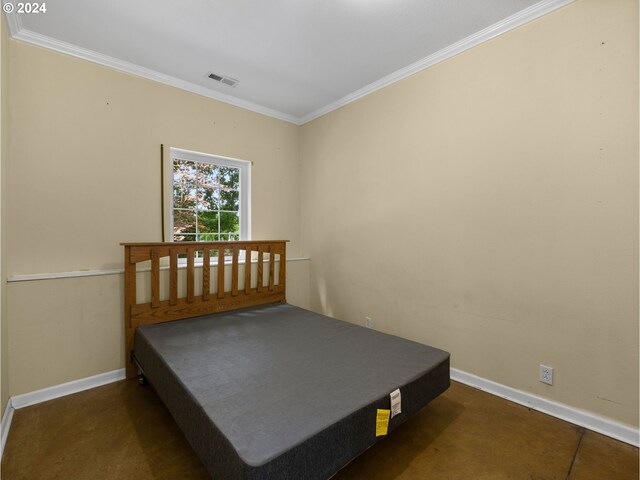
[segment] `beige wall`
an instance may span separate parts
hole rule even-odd
[[[288,255],[300,255],[298,130],[296,126],[183,91],[13,40],[10,47],[11,172],[8,219],[11,223],[7,275],[123,267],[121,242],[161,241],[160,144],[252,160],[253,239],[289,238]],[[8,286],[10,392],[11,396],[122,367],[122,275],[13,283]],[[304,306],[308,301],[306,262],[291,262],[289,299]]]
[[[362,325],[365,315],[372,316],[375,328],[446,349],[452,353],[452,366],[488,379],[637,426],[638,418],[638,2],[631,0],[581,0],[311,122],[301,128],[303,244],[311,257],[312,308]],[[539,363],[555,367],[555,384],[547,387],[538,381]]]
[[[4,415],[6,404],[9,397],[8,350],[8,330],[6,268],[7,251],[6,246],[8,210],[8,191],[9,127],[9,80],[9,36],[5,16],[0,21],[0,128],[1,132],[0,139],[0,409],[0,415]]]

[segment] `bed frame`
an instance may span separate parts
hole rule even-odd
[[[129,380],[138,374],[132,357],[135,331],[139,325],[159,323],[264,304],[286,301],[286,240],[258,241],[209,242],[121,243],[124,248],[125,288],[125,355],[126,375]],[[151,302],[137,303],[138,296],[137,273],[149,271],[138,264],[150,262]],[[196,266],[196,251],[202,260],[202,293],[196,295]],[[231,287],[227,291],[224,287],[227,268],[217,268],[225,263],[231,267]],[[186,288],[180,290],[178,269],[186,268]],[[244,282],[240,282],[239,267],[242,251],[245,259]],[[168,281],[168,299],[161,298],[161,280]],[[257,273],[253,279],[251,264],[252,259],[257,259]],[[211,270],[216,271],[216,288],[212,292]],[[161,279],[161,270],[168,270],[168,275]],[[179,262],[179,256],[186,259],[186,266]],[[211,265],[211,258],[217,258],[217,265]],[[186,296],[178,297],[181,290],[186,291]],[[276,280],[276,262],[280,263]],[[264,269],[264,261],[268,262],[268,271]]]

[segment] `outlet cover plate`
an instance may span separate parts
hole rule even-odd
[[[550,385],[553,385],[553,367],[551,367],[540,364],[539,367],[539,378],[540,382]]]

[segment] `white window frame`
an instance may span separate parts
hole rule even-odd
[[[239,211],[240,223],[240,240],[250,240],[251,236],[251,166],[252,162],[244,160],[188,150],[172,147],[167,148],[163,147],[163,160],[164,210],[163,214],[165,230],[163,240],[173,242],[173,220],[174,216],[173,207],[173,165],[175,159],[219,165],[239,169],[240,173],[240,207]]]

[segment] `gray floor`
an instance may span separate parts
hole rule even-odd
[[[622,480],[638,478],[638,449],[620,442],[463,385],[454,382],[449,390],[426,407],[417,415],[355,460],[335,476],[334,480],[449,479],[574,479]],[[2,477],[10,480],[61,479],[208,479],[207,474],[152,388],[138,386],[137,382],[123,381],[15,411],[2,463]]]

